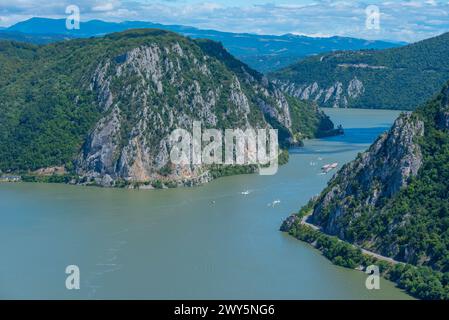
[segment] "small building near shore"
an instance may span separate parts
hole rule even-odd
[[[4,176],[0,176],[0,182],[20,182],[21,180],[21,176],[13,175],[2,175]]]

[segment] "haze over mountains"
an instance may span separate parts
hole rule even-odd
[[[396,47],[405,44],[382,41],[370,41],[361,39],[342,37],[318,38],[288,34],[280,36],[270,35],[261,35],[224,32],[212,30],[203,30],[192,27],[179,25],[165,25],[148,22],[136,21],[129,21],[118,23],[95,20],[80,23],[80,30],[67,30],[65,19],[32,18],[14,25],[0,32],[0,38],[12,40],[24,41],[39,44],[54,42],[64,39],[90,37],[137,28],[154,28],[172,31],[193,38],[205,38],[221,42],[228,51],[239,59],[260,72],[267,72],[277,70],[305,57],[325,52],[340,50],[381,49]]]

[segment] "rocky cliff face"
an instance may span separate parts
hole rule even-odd
[[[169,137],[173,129],[185,129],[191,132],[194,121],[200,121],[204,128],[230,129],[269,128],[275,123],[288,133],[285,139],[294,144],[297,132],[293,132],[292,113],[299,111],[290,104],[283,92],[261,75],[234,59],[219,44],[208,41],[195,42],[172,34],[170,39],[164,42],[147,39],[122,53],[99,60],[92,75],[86,77],[87,88],[96,96],[103,115],[94,127],[76,160],[76,172],[86,179],[106,186],[113,185],[119,180],[130,182],[144,182],[156,180],[173,181],[180,184],[205,182],[211,178],[206,167],[199,166],[181,167],[171,164],[169,157],[171,147]],[[323,115],[316,110],[315,117],[325,119]]]
[[[218,129],[222,134],[224,129],[278,129],[281,147],[297,143],[305,138],[335,133],[333,123],[318,108],[316,104],[303,102],[288,95],[264,76],[233,57],[219,43],[208,40],[194,40],[166,31],[154,29],[137,29],[96,38],[71,40],[43,46],[26,45],[0,41],[0,69],[7,72],[0,82],[0,171],[39,174],[41,168],[65,167],[68,175],[73,176],[73,182],[99,184],[106,186],[147,185],[188,185],[205,182],[214,177],[239,171],[251,172],[251,168],[228,168],[193,165],[180,167],[172,164],[168,157],[172,148],[169,138],[174,129],[185,129],[192,135],[193,122],[199,122],[203,129]]]
[[[440,129],[445,130],[449,130],[449,87],[448,87],[443,90],[442,97],[442,107],[439,111],[437,115],[437,124],[439,128]]]
[[[298,98],[317,102],[320,106],[339,108],[362,108],[408,110],[414,110],[419,106],[426,103],[446,82],[449,69],[449,62],[446,58],[449,54],[449,32],[436,37],[398,48],[382,50],[338,51],[308,57],[278,71],[272,73],[268,76],[279,83],[285,91]]]
[[[368,208],[374,210],[382,205],[385,198],[391,198],[407,185],[411,178],[416,176],[422,166],[423,159],[420,147],[417,142],[417,138],[424,136],[424,123],[409,114],[403,114],[395,123],[392,129],[387,133],[382,135],[370,148],[367,152],[360,154],[356,160],[344,166],[330,182],[327,188],[318,199],[312,215],[312,221],[323,228],[326,233],[337,235],[343,239],[347,238],[346,230],[348,226],[362,214]]]
[[[355,244],[377,253],[418,266],[425,265],[439,271],[449,272],[449,238],[448,234],[449,204],[447,200],[449,189],[449,128],[448,124],[449,104],[449,84],[447,84],[438,96],[419,108],[413,114],[402,114],[389,132],[382,135],[368,150],[346,165],[333,177],[324,191],[303,208],[302,212],[312,213],[308,221],[319,227],[326,233]],[[299,217],[292,216],[283,223],[282,230],[288,231],[298,221]]]
[[[285,92],[299,99],[313,101],[323,106],[338,108],[347,108],[350,102],[355,100],[362,96],[365,90],[363,82],[356,77],[353,78],[353,79],[345,83],[338,81],[329,86],[320,86],[318,82],[297,84],[299,83],[287,81],[275,81]]]

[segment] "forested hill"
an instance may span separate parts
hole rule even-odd
[[[412,110],[429,100],[441,87],[449,77],[449,32],[440,36],[402,47],[376,51],[365,50],[352,52],[347,51],[325,54],[309,58],[272,74],[271,78],[277,80],[286,92],[301,99],[317,101],[320,105],[330,107],[375,108],[384,109]]]
[[[181,181],[208,176],[206,168],[194,168],[190,171],[182,171],[170,165],[168,159],[170,147],[168,137],[175,128],[191,129],[193,121],[201,121],[204,127],[223,128],[274,127],[280,130],[280,143],[295,143],[304,138],[324,134],[333,128],[332,122],[314,105],[287,96],[260,74],[234,58],[218,43],[207,40],[192,40],[167,31],[152,29],[142,29],[113,34],[101,38],[79,39],[42,46],[37,46],[7,41],[0,42],[0,170],[26,172],[49,167],[64,167],[66,171],[103,185],[112,185],[121,180],[143,182],[156,180]]]
[[[325,190],[303,210],[301,214],[311,213],[310,222],[320,227],[324,232],[368,250],[421,268],[415,269],[398,266],[392,276],[403,287],[416,296],[423,298],[442,299],[449,299],[449,105],[449,82],[437,97],[419,108],[413,114],[403,114],[388,133],[381,136],[365,153],[359,154],[357,159],[344,166],[332,179]],[[303,239],[307,236],[302,234],[298,225],[290,223],[289,229],[297,228],[297,236]],[[357,263],[355,258],[343,255],[343,259],[348,263]],[[294,216],[289,221],[300,220]]]

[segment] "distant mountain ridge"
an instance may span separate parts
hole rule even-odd
[[[32,34],[15,31],[10,31],[6,29],[0,29],[0,40],[9,40],[13,41],[24,42],[34,44],[46,44],[61,41],[73,39],[74,38],[68,35],[58,34]]]
[[[70,38],[81,38],[104,35],[110,33],[140,28],[156,28],[175,32],[193,38],[204,38],[221,42],[229,52],[253,68],[261,72],[273,71],[289,65],[305,57],[325,52],[340,50],[381,49],[397,47],[405,43],[395,43],[384,41],[371,41],[360,39],[341,37],[318,38],[288,34],[282,36],[224,32],[212,30],[203,30],[193,27],[178,25],[166,25],[148,22],[136,21],[127,21],[118,23],[95,20],[81,22],[80,30],[67,30],[63,19],[32,18],[9,27],[6,31],[11,32],[20,32],[18,40],[39,44],[60,41],[63,36]],[[36,36],[24,39],[23,34]],[[0,38],[4,38],[3,31],[0,31]],[[48,35],[45,37],[39,36],[43,34]],[[48,37],[55,34],[55,38]],[[7,39],[11,39],[11,33]]]
[[[324,54],[308,58],[269,75],[274,80],[288,93],[303,100],[312,100],[324,107],[393,109],[404,110],[412,110],[432,97],[441,87],[449,77],[449,32],[439,36],[402,47],[383,50],[376,50],[344,51]]]

